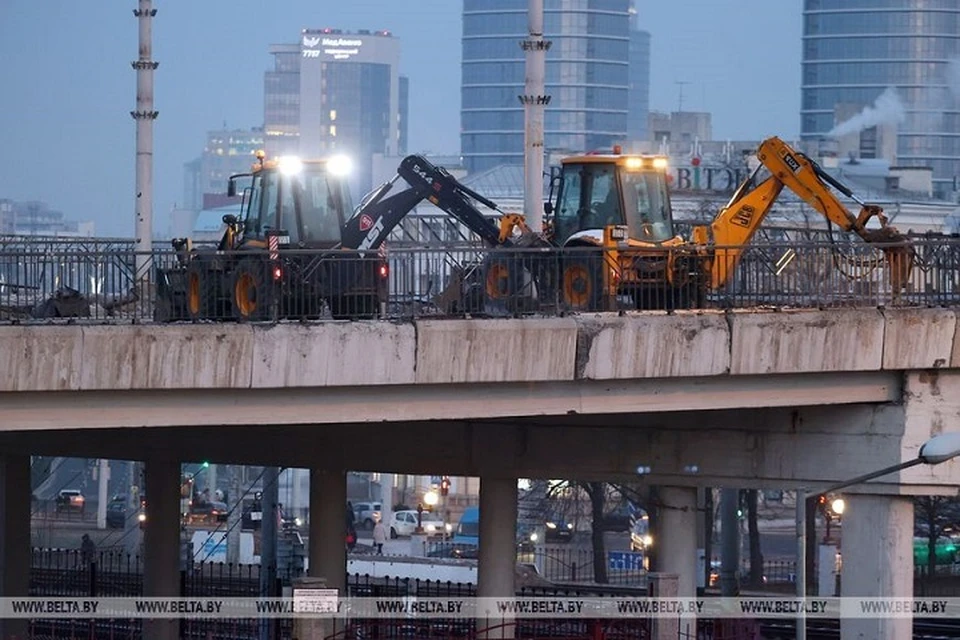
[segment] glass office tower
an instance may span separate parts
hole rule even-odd
[[[932,167],[935,195],[945,196],[953,189],[955,176],[960,175],[960,75],[960,0],[804,0],[801,130],[802,139],[813,140],[824,137],[841,121],[870,105],[889,87],[894,87],[904,108],[902,118],[896,118],[896,165]],[[868,128],[861,136],[868,138],[874,134]]]
[[[581,152],[611,148],[613,144],[623,142],[627,135],[630,45],[630,0],[545,0],[544,36],[553,43],[547,54],[546,87],[552,102],[546,107],[544,137],[547,152]],[[519,43],[528,36],[527,0],[464,0],[463,19],[461,145],[465,168],[472,173],[504,164],[523,164],[524,110],[518,98],[523,92],[525,79],[525,57]]]

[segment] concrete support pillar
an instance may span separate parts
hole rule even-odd
[[[389,528],[392,517],[394,503],[393,500],[394,474],[390,473],[381,473],[380,502],[381,500],[381,518],[384,523],[385,527]]]
[[[31,503],[30,458],[25,455],[1,455],[0,460],[0,518],[2,522],[0,529],[0,597],[27,596],[29,592]],[[0,619],[0,638],[7,640],[15,638],[22,640],[27,637],[28,621],[24,619]]]
[[[913,598],[914,570],[913,545],[914,514],[912,497],[906,496],[847,495],[844,515],[842,552],[841,591],[842,597],[872,597],[908,599]],[[846,640],[860,640],[882,638],[889,640],[909,640],[912,636],[912,618],[901,616],[881,619],[864,619],[846,618],[841,620],[841,639]]]
[[[516,478],[505,478],[482,476],[480,483],[479,553],[477,594],[482,598],[513,598],[516,593],[515,579],[516,575],[516,531],[518,511]],[[495,637],[499,638],[512,637],[512,628],[506,627],[493,634],[486,634],[487,638]],[[478,624],[488,624],[496,621],[478,621]],[[511,622],[505,619],[504,623]]]
[[[660,572],[677,575],[677,593],[679,598],[692,598],[696,597],[697,574],[697,489],[681,487],[660,487],[661,506],[659,510],[661,525],[659,539],[654,541],[654,545],[659,547]]]
[[[144,533],[143,595],[149,598],[180,596],[180,554],[181,546],[180,495],[181,467],[179,461],[168,459],[148,458],[144,467],[144,475],[146,499],[146,521]],[[179,624],[178,620],[144,620],[144,640],[174,640],[179,638]]]
[[[310,469],[310,510],[308,551],[309,555],[308,576],[324,578],[328,588],[336,588],[344,596],[346,585],[346,549],[345,545],[347,481],[345,471],[330,471],[318,469]]]

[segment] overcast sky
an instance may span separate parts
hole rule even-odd
[[[224,126],[244,128],[263,125],[263,72],[270,67],[269,44],[295,41],[301,28],[390,29],[402,42],[401,71],[410,77],[410,151],[459,152],[461,0],[448,0],[155,0],[154,59],[161,64],[156,73],[155,174],[155,228],[165,232],[167,212],[182,198],[183,164],[201,152],[206,131]],[[133,235],[135,123],[128,113],[135,107],[135,74],[130,64],[137,56],[137,21],[133,15],[135,0],[0,0],[0,138],[5,168],[0,174],[0,198],[45,200],[72,219],[96,221],[98,235]],[[676,110],[682,81],[684,109],[712,111],[714,138],[757,139],[772,135],[791,138],[799,132],[801,18],[799,0],[681,0],[670,3],[638,0],[640,14],[652,36],[651,109]]]

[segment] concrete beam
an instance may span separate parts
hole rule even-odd
[[[569,380],[574,379],[574,364],[576,359],[578,327],[576,320],[564,318],[540,318],[535,322],[514,319],[417,321],[416,326],[417,334],[416,381],[420,384],[498,382],[527,382]]]
[[[130,391],[126,392],[22,392],[0,393],[0,424],[7,430],[188,426],[203,424],[223,425],[372,423],[429,420],[461,420],[578,414],[640,413],[797,406],[893,402],[901,399],[901,377],[895,373],[855,373],[659,379],[640,380],[547,382],[531,384],[486,385],[482,384],[392,385],[376,387],[330,387],[233,390]]]
[[[876,371],[882,367],[884,350],[884,316],[879,310],[855,309],[856,310],[806,311],[782,313],[735,312],[731,314],[731,375],[741,375],[836,371]]]
[[[885,329],[883,356],[883,368],[890,370],[941,368],[950,366],[957,324],[955,311],[946,309],[884,309]]]
[[[372,386],[414,383],[417,346],[417,338],[414,326],[380,322],[356,323],[329,323],[313,325],[297,325],[255,326],[253,330],[252,377],[251,387],[255,388]]]
[[[0,392],[42,390],[75,390],[81,388],[82,341],[79,327],[50,326],[41,328],[31,327],[4,326],[0,330]]]
[[[199,324],[195,325],[141,326],[85,326],[81,328],[82,358],[77,369],[80,373],[80,390],[164,389],[229,389],[249,387],[253,352],[250,326]]]
[[[579,318],[579,343],[577,369],[578,377],[593,379],[656,378],[713,376],[729,373],[731,356],[729,330],[726,317],[721,313],[705,313],[691,314],[680,313],[673,315],[654,315],[617,317]]]
[[[294,467],[387,469],[396,473],[470,475],[496,474],[523,477],[560,477],[594,480],[637,481],[636,469],[641,463],[654,471],[644,480],[654,484],[683,487],[704,486],[809,488],[839,481],[914,457],[925,423],[904,419],[909,407],[860,405],[825,407],[560,417],[477,421],[432,421],[374,424],[235,427],[197,426],[187,429],[136,429],[0,434],[0,447],[8,451],[23,451],[41,455],[136,458],[152,447],[177,446],[179,456],[218,458],[244,464],[271,464]],[[863,486],[862,492],[955,495],[960,484],[960,464],[952,462],[922,471],[915,469]],[[694,476],[684,470],[691,464],[700,468]]]

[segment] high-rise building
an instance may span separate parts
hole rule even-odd
[[[407,104],[408,88],[407,79],[399,74],[400,42],[387,31],[360,30],[354,33],[328,28],[303,30],[298,45],[274,45],[270,51],[274,58],[274,69],[265,74],[265,117],[266,151],[269,156],[297,153],[305,157],[323,157],[342,152],[354,160],[356,175],[353,187],[364,193],[372,187],[372,158],[374,154],[397,155],[406,153]]]
[[[804,0],[803,16],[801,136],[806,142],[834,136],[858,136],[852,145],[848,141],[840,146],[863,157],[883,157],[902,166],[933,168],[934,192],[942,197],[954,189],[954,178],[960,174],[960,111],[957,100],[957,66],[960,62],[960,0]],[[850,124],[835,132],[834,127],[845,123]]]
[[[546,90],[551,99],[545,113],[544,140],[547,152],[581,152],[610,147],[625,140],[628,129],[630,74],[630,0],[545,0],[544,19],[544,37],[552,42],[546,61]],[[525,55],[519,44],[528,36],[528,0],[464,0],[463,9],[461,149],[468,172],[482,171],[502,164],[522,164],[524,147],[524,109],[518,97],[523,93],[525,80]]]
[[[227,181],[230,175],[248,172],[255,161],[255,151],[264,149],[264,132],[262,128],[257,127],[250,129],[228,129],[208,131],[204,148],[200,157],[184,165],[184,197],[183,208],[196,211],[211,205],[210,201],[225,196],[227,189]]]
[[[635,6],[630,6],[631,19],[629,60],[629,74],[627,138],[629,149],[638,149],[638,143],[647,140],[648,134],[651,42],[651,33],[640,28],[640,16]]]

